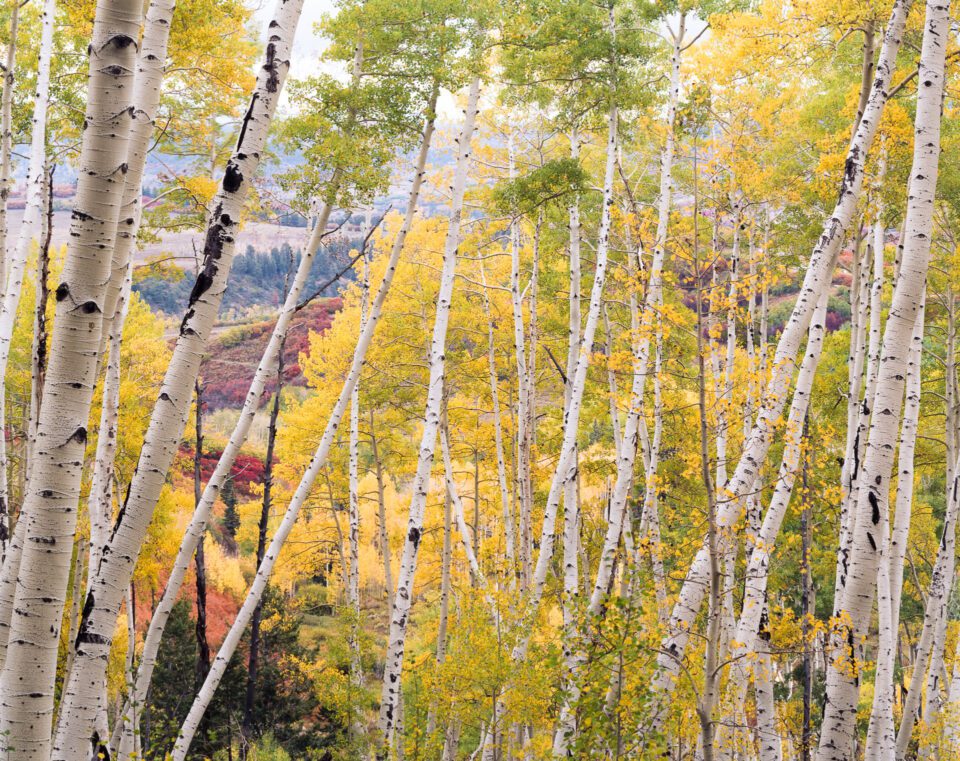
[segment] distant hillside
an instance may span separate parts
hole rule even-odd
[[[295,271],[302,254],[285,242],[281,246],[272,248],[268,251],[259,251],[250,246],[235,258],[220,311],[221,316],[233,311],[243,312],[252,307],[262,306],[277,307],[284,299],[286,274]],[[133,287],[153,309],[173,316],[179,316],[186,308],[194,281],[193,273],[167,267],[139,279]],[[328,243],[315,259],[304,292],[304,296],[311,295],[321,286],[336,276],[349,263],[352,243],[341,238]],[[342,286],[354,279],[353,270],[348,270],[339,281],[326,289],[322,295],[335,296]]]
[[[275,319],[230,329],[212,341],[202,365],[201,374],[205,388],[203,397],[208,409],[238,408],[242,405],[255,371],[275,324]],[[308,352],[308,331],[322,332],[328,328],[343,302],[338,298],[323,298],[312,303],[294,316],[288,332],[284,354],[284,381],[286,385],[305,385],[299,364],[299,354]],[[269,399],[276,385],[274,381],[269,384],[263,398],[263,404]]]

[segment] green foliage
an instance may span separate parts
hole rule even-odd
[[[588,177],[578,159],[568,158],[552,160],[533,170],[525,176],[501,182],[493,189],[492,198],[494,207],[498,213],[505,215],[529,215],[546,205],[554,203],[562,204],[570,195],[582,193],[586,188]]]

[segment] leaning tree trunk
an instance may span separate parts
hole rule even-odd
[[[0,683],[0,734],[6,739],[8,760],[46,759],[50,752],[50,728],[54,699],[59,634],[74,545],[62,539],[75,533],[88,420],[96,377],[103,302],[118,219],[127,144],[132,119],[131,84],[143,7],[139,0],[99,0],[89,56],[88,101],[76,201],[66,263],[56,292],[57,306],[50,363],[44,388],[44,403],[39,420],[30,481],[21,519],[26,525],[9,634],[8,650]],[[74,758],[90,751],[90,734]],[[42,140],[37,174],[42,174]],[[83,628],[77,638],[86,641]]]
[[[385,274],[371,307],[369,318],[358,341],[352,365],[317,449],[267,553],[245,603],[219,651],[205,685],[211,685],[203,707],[197,709],[201,716],[213,694],[232,653],[261,596],[278,553],[317,477],[325,465],[329,451],[364,361],[416,210],[434,128],[437,92],[435,87],[426,108],[427,117],[403,224],[394,242]],[[147,695],[164,628],[171,612],[197,542],[202,534],[218,492],[227,477],[252,423],[267,379],[273,372],[274,361],[310,268],[302,261],[267,349],[257,369],[238,422],[207,486],[201,504],[191,520],[160,603],[152,621],[145,641],[134,699],[135,704],[142,704]],[[304,260],[313,256],[317,245],[311,245],[304,256]],[[318,224],[315,231],[325,226]],[[344,584],[348,575],[344,571]]]
[[[174,750],[174,761],[183,761],[199,721],[208,706],[257,604],[261,598],[280,551],[295,523],[297,517],[326,461],[354,387],[357,382],[395,272],[407,233],[412,223],[425,171],[426,160],[434,130],[437,90],[434,86],[426,112],[427,118],[407,207],[405,219],[394,243],[383,280],[372,303],[368,320],[358,340],[351,366],[313,457],[299,484],[261,564],[243,605],[221,646],[207,679],[190,710]]]
[[[734,643],[730,657],[734,678],[730,681],[734,715],[740,715],[746,696],[749,676],[746,661],[757,642],[766,605],[770,561],[778,534],[790,503],[802,450],[805,425],[816,369],[822,352],[828,299],[828,291],[823,291],[814,314],[786,425],[786,441],[774,492],[759,531],[745,571],[744,597],[741,613],[733,638]]]
[[[884,544],[878,532],[882,514],[888,511],[889,483],[903,400],[908,351],[923,295],[928,268],[940,148],[940,127],[948,21],[949,1],[928,0],[920,64],[920,79],[924,84],[918,95],[913,164],[908,195],[906,237],[899,274],[883,336],[869,434],[857,501],[849,574],[832,639],[832,661],[827,673],[826,702],[817,761],[831,761],[849,758],[853,748],[859,680],[858,651],[847,643],[861,642],[869,626],[879,563],[887,561],[882,552]]]
[[[137,61],[136,78],[136,110],[128,149],[127,170],[120,214],[121,223],[118,228],[113,250],[113,261],[105,298],[103,314],[104,328],[101,340],[101,352],[117,314],[118,302],[126,270],[130,263],[135,248],[142,216],[142,186],[146,157],[154,137],[155,120],[160,106],[161,85],[165,70],[170,32],[176,0],[150,0],[146,15],[141,53]]]
[[[105,671],[119,611],[154,510],[186,423],[203,353],[222,300],[234,254],[236,234],[246,195],[265,145],[267,135],[288,70],[293,37],[303,6],[303,0],[280,0],[270,30],[264,63],[260,70],[250,106],[241,123],[239,138],[213,203],[204,246],[203,264],[190,296],[188,308],[181,323],[177,343],[152,414],[134,476],[130,484],[107,548],[90,584],[73,669],[64,692],[61,720],[53,758],[57,761],[77,758],[82,749],[88,746],[93,727],[90,688]]]
[[[113,519],[113,487],[115,476],[114,468],[117,448],[120,398],[120,369],[123,326],[129,304],[132,274],[129,264],[120,296],[117,317],[111,325],[107,349],[107,358],[102,386],[100,425],[98,431],[93,473],[87,505],[90,534],[89,562],[90,578],[97,567],[108,538]]]
[[[768,452],[783,409],[802,340],[822,291],[828,287],[837,255],[856,208],[863,182],[866,156],[877,130],[887,99],[887,93],[911,0],[898,0],[893,8],[865,113],[858,126],[848,152],[838,201],[812,253],[795,307],[781,334],[772,364],[772,372],[749,439],[745,442],[739,462],[725,489],[724,499],[718,507],[718,525],[722,531],[729,530],[738,517],[741,497],[752,488]],[[666,704],[679,676],[693,621],[699,613],[708,588],[710,557],[705,542],[698,551],[684,581],[672,613],[667,636],[662,644],[653,681],[652,728],[659,728],[664,717]]]
[[[378,758],[385,758],[393,744],[399,695],[402,683],[402,671],[410,609],[413,601],[413,585],[427,496],[440,417],[440,408],[443,395],[447,330],[453,289],[465,189],[470,164],[471,144],[478,107],[480,80],[476,77],[470,87],[464,123],[458,141],[459,151],[452,188],[450,220],[445,243],[444,260],[431,345],[428,391],[423,430],[409,511],[408,528],[401,559],[396,592],[390,622],[379,719]]]

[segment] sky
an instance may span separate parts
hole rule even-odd
[[[322,38],[314,30],[316,23],[321,20],[322,16],[335,10],[335,0],[305,0],[304,8],[295,39],[293,49],[294,54],[291,69],[295,76],[302,76],[318,70],[318,60],[323,48]],[[272,16],[275,4],[274,0],[249,0],[249,5],[255,9],[254,20],[260,30],[261,38],[264,34],[266,25]]]

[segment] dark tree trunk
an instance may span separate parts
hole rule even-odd
[[[271,502],[273,462],[284,370],[283,354],[285,341],[280,342],[277,370],[277,385],[272,405],[268,429],[268,437],[264,471],[264,488],[261,512],[258,529],[258,538],[256,554],[256,565],[259,569],[265,553]],[[262,598],[254,612],[251,623],[247,682],[244,708],[242,732],[246,741],[242,747],[247,747],[252,739],[254,730],[254,712],[261,642],[260,633],[262,613]]]
[[[197,654],[197,685],[202,685],[210,668],[210,652],[206,627],[206,584],[204,554],[204,540],[201,536],[195,555],[196,573],[196,636],[198,649]],[[196,415],[195,419],[196,437],[194,464],[194,482],[195,504],[199,504],[202,493],[202,469],[201,465],[203,446],[203,404],[202,399],[203,387],[198,379],[195,386],[196,392]]]

